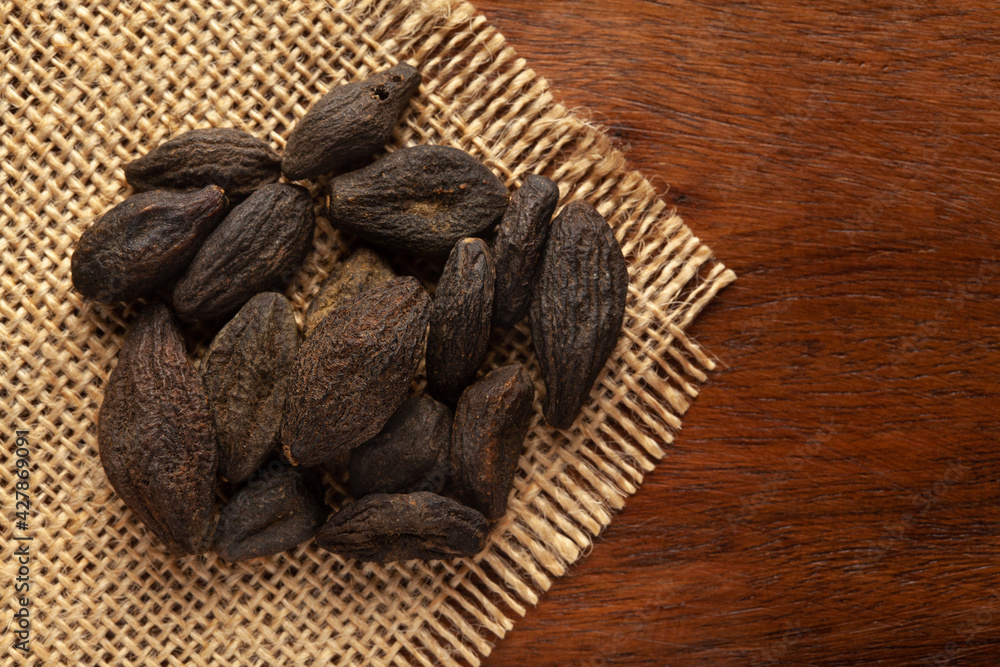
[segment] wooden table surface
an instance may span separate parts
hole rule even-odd
[[[998,456],[1000,297],[1000,7],[984,0],[932,3],[927,0],[754,3],[634,0],[473,0],[569,106],[585,107],[627,147],[630,161],[664,191],[690,226],[739,277],[696,322],[692,333],[722,362],[689,412],[677,442],[593,548],[498,645],[486,665],[691,665],[840,664],[1000,665],[1000,462]]]

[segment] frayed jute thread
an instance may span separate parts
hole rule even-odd
[[[597,128],[557,104],[546,85],[468,3],[439,0],[321,2],[220,0],[192,3],[111,0],[103,3],[9,2],[0,4],[0,41],[5,49],[0,78],[0,160],[2,385],[0,393],[7,428],[29,431],[32,469],[31,653],[15,652],[12,632],[0,634],[3,665],[396,665],[477,664],[553,582],[590,549],[593,540],[666,452],[685,412],[716,363],[685,333],[693,320],[733,278]],[[129,193],[121,167],[171,136],[198,127],[238,127],[283,148],[289,130],[322,92],[402,60],[419,67],[425,80],[387,149],[417,144],[450,144],[479,156],[512,188],[531,172],[549,175],[559,184],[562,202],[585,198],[608,218],[626,254],[631,279],[623,335],[574,428],[560,433],[534,418],[506,516],[498,525],[485,552],[473,559],[376,565],[347,562],[307,544],[281,556],[231,565],[211,555],[173,560],[116,497],[99,463],[95,428],[102,395],[135,309],[105,306],[81,298],[71,287],[70,258],[74,244],[90,222]],[[300,320],[318,285],[345,251],[345,243],[321,215],[313,252],[286,289]],[[524,362],[544,392],[524,322],[495,345],[486,365]],[[12,623],[16,544],[7,539],[0,555],[0,629]],[[14,510],[12,456],[0,470],[5,522]]]

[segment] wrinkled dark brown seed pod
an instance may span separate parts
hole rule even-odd
[[[508,194],[504,185],[486,166],[464,151],[446,146],[422,145],[401,149],[362,169],[342,175],[330,181],[327,202],[330,221],[335,227],[349,231],[377,245],[413,255],[436,257],[446,256],[459,238],[477,235],[493,226],[503,213],[508,203]]]
[[[224,189],[228,197],[238,200],[246,197],[263,185],[277,181],[280,176],[280,156],[264,142],[243,131],[231,128],[208,128],[185,132],[156,147],[144,156],[125,165],[124,170],[127,182],[138,190],[165,189],[189,189],[215,185]]]
[[[622,327],[628,284],[628,274],[621,248],[608,224],[593,206],[581,201],[568,204],[552,223],[533,292],[530,310],[533,342],[547,389],[543,412],[549,424],[560,429],[569,428],[587,399],[597,377],[614,348]]]
[[[205,321],[221,320],[233,314],[254,295],[290,280],[312,246],[315,220],[311,197],[306,189],[298,186],[279,183],[264,186],[232,210],[206,240],[175,287],[173,295],[174,306],[182,320]]]
[[[278,444],[278,434],[288,381],[288,372],[294,362],[299,347],[299,334],[290,302],[282,294],[267,292],[256,295],[219,332],[212,341],[202,366],[202,374],[209,403],[217,431],[219,447],[219,476],[233,483],[243,482],[261,465]]]
[[[325,318],[301,347],[293,368],[281,427],[281,440],[286,458],[295,465],[317,465],[367,441],[378,433],[403,401],[419,365],[429,314],[430,298],[415,278],[406,276],[369,289],[344,307]]]
[[[324,492],[319,471],[288,466],[277,461],[271,461],[258,471],[230,500],[222,509],[214,541],[214,548],[222,558],[228,561],[238,561],[272,555],[292,548],[314,537],[329,515],[329,511],[324,501]]]
[[[99,417],[98,440],[101,461],[110,483],[125,503],[154,534],[176,555],[197,554],[206,550],[211,542],[217,450],[214,428],[201,378],[188,362],[182,338],[169,309],[164,304],[156,304],[143,310],[129,332],[107,386]]]
[[[323,526],[315,538],[320,547],[345,557],[365,561],[382,562],[415,559],[437,559],[477,555],[484,548],[488,531],[487,522],[478,511],[427,491],[408,494],[373,494],[344,507]]]
[[[529,425],[534,397],[534,390],[529,374],[521,364],[512,364],[492,371],[481,380],[472,385],[463,393],[456,409],[451,447],[452,473],[456,493],[465,503],[481,512],[490,521],[501,518],[506,510],[507,500]]]
[[[461,239],[453,248],[437,286],[431,311],[426,358],[426,371],[430,392],[443,401],[454,404],[463,391],[474,379],[487,354],[492,316],[495,278],[494,266],[487,244],[479,238]]]
[[[547,238],[549,225],[559,198],[559,190],[555,183],[549,179],[538,175],[529,175],[519,189],[515,192],[500,224],[492,248],[492,252],[496,269],[496,283],[494,299],[493,321],[497,326],[509,328],[522,319],[528,310],[537,265]]]
[[[351,451],[349,469],[349,489],[356,499],[372,493],[408,493],[418,491],[439,492],[444,485],[450,469],[450,449],[452,418],[451,411],[444,405],[427,396],[408,398],[393,415],[378,435]]]
[[[282,159],[281,170],[290,181],[319,176],[374,154],[385,146],[401,113],[421,82],[421,76],[413,67],[405,63],[400,63],[392,68],[379,72],[364,80],[336,87],[317,101],[291,131]]]
[[[109,210],[80,236],[71,261],[72,280],[76,289],[83,295],[105,303],[130,300],[150,296],[183,272],[225,212],[228,203],[221,188],[212,186],[190,193],[155,191],[134,195]]]
[[[346,260],[335,265],[321,286],[319,292],[311,302],[305,317],[305,335],[308,336],[325,317],[354,298],[368,288],[385,283],[397,276],[381,255],[367,247],[360,247]]]

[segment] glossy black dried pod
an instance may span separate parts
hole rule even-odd
[[[421,76],[413,67],[405,63],[400,63],[392,68],[379,72],[364,80],[336,87],[317,101],[291,131],[282,159],[281,170],[290,181],[319,176],[374,154],[382,149],[388,141],[400,115],[421,82]]]
[[[214,541],[214,550],[226,561],[237,561],[268,556],[291,549],[297,545],[313,538],[330,515],[324,500],[324,492],[319,471],[309,469],[297,468],[272,460],[250,478],[246,485],[237,491],[222,509]]]
[[[502,215],[508,203],[508,194],[504,185],[486,166],[464,151],[446,146],[421,145],[398,150],[368,166],[332,179],[328,188],[327,205],[330,221],[337,228],[349,231],[379,246],[418,256],[445,257],[460,238],[477,235],[492,227]]]
[[[226,197],[220,188],[212,186],[190,193],[155,191],[134,195],[111,209],[84,231],[77,244],[71,262],[72,279],[75,288],[83,295],[105,303],[130,300],[151,296],[183,272],[226,211]]]
[[[550,222],[559,198],[559,189],[553,181],[540,175],[529,175],[514,194],[499,226],[492,248],[493,257],[496,268],[496,282],[494,300],[493,321],[497,326],[508,328],[520,321],[528,311],[537,265],[546,241]]]
[[[456,409],[453,429],[451,453],[453,482],[457,494],[463,502],[478,510],[489,520],[497,520],[506,513],[507,500],[530,421],[534,396],[534,390],[529,374],[521,364],[512,364],[494,370],[463,392]]]
[[[452,420],[451,411],[444,405],[427,396],[408,398],[392,416],[378,435],[351,451],[349,467],[349,488],[355,499],[374,493],[408,493],[418,491],[439,492],[444,485],[450,471],[450,451]]]
[[[469,238],[458,241],[452,251],[437,286],[431,311],[426,358],[426,371],[430,393],[453,406],[463,391],[474,379],[487,354],[492,316],[495,278],[494,264],[486,243],[480,239]]]
[[[614,348],[622,327],[628,284],[628,274],[621,248],[608,224],[592,205],[577,200],[568,205],[552,223],[536,281],[530,308],[533,342],[547,389],[544,405],[544,414],[549,424],[560,429],[569,428],[587,399],[597,377]]]
[[[309,191],[299,186],[278,183],[264,186],[233,209],[206,240],[175,287],[173,295],[174,306],[181,319],[191,321],[217,321],[229,317],[254,295],[290,281],[312,246],[315,218]]]
[[[273,292],[265,292],[255,296],[220,330],[213,340],[202,364],[202,374],[209,403],[216,425],[219,447],[219,476],[233,483],[244,482],[263,463],[278,445],[278,435],[289,377],[288,372],[294,363],[299,345],[299,335],[291,304],[283,295]]]
[[[277,181],[280,176],[280,157],[269,145],[247,133],[233,128],[208,128],[185,132],[156,147],[144,156],[125,165],[124,170],[127,182],[138,190],[163,189],[189,189],[215,185],[224,189],[228,197],[235,200],[243,199],[263,185]]]
[[[383,257],[370,248],[360,247],[346,260],[335,265],[320,287],[319,292],[310,303],[305,319],[305,336],[309,335],[327,315],[352,300],[359,294],[371,287],[383,284],[396,277],[395,273]]]
[[[475,510],[433,493],[418,492],[409,494],[375,494],[367,496],[343,508],[326,523],[315,537],[318,546],[347,558],[377,562],[474,556],[485,548],[488,526],[483,516]]]
[[[295,465],[318,465],[374,437],[405,399],[422,355],[430,305],[429,297],[415,278],[406,276],[370,289],[344,307],[325,318],[301,347],[293,368],[282,422],[281,439],[285,456]]]
[[[211,541],[217,450],[214,427],[200,375],[188,362],[182,338],[171,313],[164,304],[156,304],[143,310],[129,332],[107,386],[99,415],[98,442],[101,461],[109,481],[125,503],[152,532],[177,556],[205,552]]]

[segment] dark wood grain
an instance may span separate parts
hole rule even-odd
[[[993,3],[961,1],[778,3],[715,2],[476,0],[477,4],[569,106],[586,107],[628,150],[629,160],[663,190],[690,226],[740,276],[697,321],[692,332],[722,363],[685,419],[683,431],[662,462],[593,548],[497,646],[487,665],[648,665],[837,664],[995,665],[1000,654],[1000,467],[998,452],[1000,297],[1000,103],[1000,9]]]

